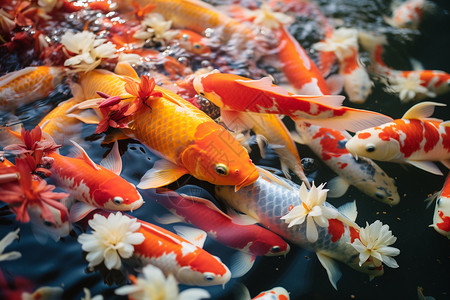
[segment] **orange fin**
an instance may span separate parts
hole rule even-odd
[[[100,170],[100,167],[96,164],[92,160],[88,155],[86,152],[79,144],[72,140],[70,140],[75,147],[75,152],[77,157],[83,160],[91,166],[96,170]]]
[[[291,95],[288,91],[281,87],[273,84],[271,78],[269,77],[264,77],[258,80],[245,80],[239,79],[235,80],[235,82],[246,87],[254,89],[263,91],[272,92],[276,94],[287,96]]]
[[[184,175],[188,173],[186,169],[166,160],[163,159],[156,161],[152,169],[148,170],[141,179],[141,180],[137,187],[141,189],[145,189],[161,187],[169,184],[175,181]]]
[[[139,81],[140,81],[140,77],[139,76],[132,66],[131,67],[128,63],[122,62],[118,62],[114,70],[115,73],[119,75],[126,76],[128,76]]]

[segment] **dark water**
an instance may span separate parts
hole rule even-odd
[[[208,287],[213,299],[234,299],[234,291],[240,282],[247,286],[252,296],[275,286],[284,286],[291,294],[292,299],[417,299],[417,286],[423,287],[424,294],[440,299],[450,299],[450,241],[427,226],[432,223],[433,208],[425,209],[424,199],[442,187],[445,177],[436,176],[412,167],[386,163],[378,163],[386,172],[396,179],[401,201],[396,207],[389,207],[370,198],[352,187],[342,198],[329,200],[334,205],[356,199],[359,213],[357,223],[361,225],[378,219],[389,225],[393,233],[398,239],[394,246],[402,251],[396,259],[400,267],[396,269],[385,268],[385,274],[371,281],[363,274],[340,264],[343,275],[338,284],[338,292],[333,289],[324,270],[313,253],[293,246],[286,257],[259,257],[251,271],[241,278],[231,280],[225,287]],[[9,282],[16,276],[26,277],[35,287],[45,286],[63,286],[65,299],[79,299],[83,296],[82,287],[90,288],[92,295],[102,294],[107,299],[117,299],[113,292],[124,279],[116,274],[86,271],[87,263],[83,257],[81,247],[75,238],[82,231],[76,225],[71,235],[56,243],[50,240],[44,245],[37,243],[28,224],[20,224],[14,221],[14,216],[6,214],[0,209],[0,238],[17,227],[21,228],[19,242],[15,241],[6,251],[19,250],[23,256],[19,260],[1,263],[0,267]],[[450,73],[450,60],[448,56],[450,48],[450,22],[448,12],[450,5],[449,1],[435,1],[437,9],[422,24],[419,32],[387,32],[392,43],[389,52],[389,63],[399,69],[409,69],[408,57],[413,57],[422,62],[427,69],[439,69]],[[367,29],[387,29],[381,18],[381,13],[389,13],[389,1],[318,1],[327,17],[342,18],[347,25]],[[127,140],[120,143],[124,164],[123,177],[135,184],[157,158],[136,141]],[[384,113],[396,118],[400,117],[413,103],[401,105],[397,98],[384,92],[380,83],[376,85],[374,91],[363,107]],[[60,93],[16,111],[27,128],[35,126],[44,115],[59,102],[70,97],[62,87]],[[298,144],[299,155],[316,159],[319,168],[308,175],[317,182],[327,181],[334,176],[308,148]],[[91,125],[84,125],[82,138],[90,141],[91,148],[87,150],[94,161],[98,163],[107,149],[101,146],[96,136],[89,136],[96,128]],[[132,214],[138,218],[152,222],[154,214],[165,214],[166,210],[146,198],[146,204]],[[208,238],[204,249],[221,258],[226,265],[233,251]],[[312,27],[300,21],[290,30],[299,38],[303,34],[306,46],[317,38],[313,30],[309,33],[300,32]],[[265,159],[260,159],[256,147],[251,156],[257,164],[278,167],[278,160],[274,154]],[[184,183],[197,184],[209,189],[209,185],[194,180],[186,176],[170,187],[176,188]],[[449,108],[438,108],[435,116],[446,120],[450,119]],[[448,95],[434,100],[449,104]],[[2,60],[2,69],[10,67]],[[444,173],[449,172],[440,166]]]

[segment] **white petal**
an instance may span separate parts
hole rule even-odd
[[[318,238],[318,234],[314,220],[310,217],[308,215],[307,219],[306,236],[308,241],[312,243],[316,242]]]

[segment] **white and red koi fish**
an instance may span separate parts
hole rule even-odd
[[[432,201],[437,198],[435,208],[433,219],[433,224],[429,226],[432,227],[439,233],[445,236],[450,239],[450,173],[449,173],[443,187],[441,191],[432,196],[430,199]]]
[[[308,237],[310,228],[316,225],[313,221],[304,222],[298,225],[292,226],[284,222],[281,218],[290,212],[293,208],[304,204],[299,196],[299,186],[291,182],[292,189],[268,181],[260,177],[255,183],[241,189],[235,193],[226,186],[216,186],[216,195],[228,205],[256,219],[261,224],[298,246],[315,251],[322,265],[327,271],[330,281],[335,288],[341,274],[333,259],[340,261],[361,272],[365,272],[373,277],[383,275],[383,265],[375,266],[371,260],[367,261],[360,265],[358,258],[358,253],[351,245],[359,236],[359,226],[352,221],[356,218],[356,207],[346,205],[342,211],[347,211],[348,218],[326,202],[323,204],[333,212],[333,216],[329,218],[327,226],[316,227],[315,240]]]
[[[139,228],[136,232],[142,233],[145,238],[143,242],[134,246],[134,257],[140,259],[144,265],[151,264],[161,269],[167,275],[172,273],[179,283],[183,284],[204,286],[221,285],[225,285],[231,277],[230,270],[216,257],[201,248],[206,238],[206,233],[202,232],[190,241],[160,227],[142,220],[136,219],[140,224]],[[111,212],[100,210],[95,210],[90,216],[99,213],[107,218]],[[123,215],[131,218],[131,216]]]
[[[328,187],[330,188],[329,197],[340,197],[345,193],[350,185],[352,185],[371,197],[377,200],[390,205],[395,205],[399,203],[400,199],[394,180],[390,177],[376,164],[371,160],[360,156],[357,160],[345,147],[346,143],[351,137],[347,132],[326,128],[305,123],[298,123],[296,127],[299,137],[299,142],[308,146],[329,167],[339,176],[328,182]]]
[[[257,300],[255,299],[262,300],[288,300],[290,299],[288,291],[282,287],[275,287],[271,289],[260,293],[255,297],[251,299],[253,300]]]
[[[385,20],[387,23],[394,27],[400,28],[404,28],[417,29],[421,23],[424,11],[429,7],[431,7],[427,1],[423,0],[408,0],[393,9],[392,17],[386,17]]]
[[[243,252],[249,255],[241,255],[240,267],[244,267],[243,274],[252,267],[256,256],[268,255],[266,256],[284,255],[289,252],[290,247],[284,240],[274,233],[264,228],[254,224],[248,225],[242,225],[237,222],[233,221],[233,218],[224,213],[211,202],[205,199],[177,193],[169,190],[159,192],[152,197],[158,203],[164,206],[175,215],[174,218],[166,217],[157,219],[164,223],[183,222],[191,224],[202,230],[206,231],[212,238],[225,245]],[[190,234],[189,227],[183,227],[183,232]],[[233,272],[233,277],[237,276]]]
[[[386,124],[357,132],[346,144],[347,150],[354,155],[370,158],[375,160],[386,161],[401,163],[408,163],[434,174],[443,175],[439,168],[431,161],[440,161],[448,168],[450,168],[450,122],[443,122],[440,120],[429,118],[434,111],[435,106],[446,106],[445,104],[430,102],[422,102],[414,106],[407,111],[402,118]]]
[[[28,67],[21,70],[6,74],[0,78],[0,110],[12,109],[39,99],[47,97],[63,79],[65,73],[64,68],[58,67],[38,66],[40,67]]]
[[[117,144],[117,142],[107,157],[98,165],[92,161],[86,152],[76,143],[72,141],[79,153],[79,157],[74,158],[63,156],[55,152],[50,154],[49,157],[53,158],[52,169],[52,175],[62,188],[67,189],[75,200],[81,201],[96,207],[112,210],[134,210],[140,207],[143,203],[142,197],[133,185],[119,176],[122,168],[122,164]]]
[[[239,112],[248,112],[282,114],[287,115],[295,120],[302,119],[307,122],[342,130],[346,129],[352,131],[382,124],[391,121],[390,117],[374,112],[345,107],[341,106],[344,96],[318,95],[314,96],[296,95],[290,93],[280,87],[273,84],[270,78],[266,77],[259,80],[253,80],[232,74],[226,74],[213,72],[208,74],[197,76],[194,80],[194,87],[199,94],[204,96],[222,109],[222,117],[233,119],[241,119],[244,124],[249,119],[244,116],[238,116]]]

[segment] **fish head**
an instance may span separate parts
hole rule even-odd
[[[370,258],[360,266],[359,263],[359,257],[357,254],[348,264],[349,266],[358,271],[367,274],[371,279],[377,277],[382,276],[384,273],[384,269],[383,264],[377,265],[375,265],[371,258]]]
[[[217,106],[221,108],[225,106],[222,100],[221,96],[216,93],[211,88],[215,76],[213,75],[219,72],[215,70],[211,72],[210,73],[198,75],[194,78],[193,83],[194,88],[198,94],[207,99],[213,103]]]
[[[96,203],[102,207],[109,210],[120,211],[131,211],[136,209],[140,207],[144,202],[142,197],[137,190],[135,186],[119,176],[115,176],[105,181],[105,182],[100,185],[98,189],[94,191],[93,196]]]
[[[189,266],[185,266],[180,268],[176,274],[176,278],[180,283],[190,285],[206,286],[221,285],[225,285],[229,281],[231,277],[231,273],[229,269],[222,263],[220,259],[216,257],[211,255],[205,251],[201,251],[190,263]]]
[[[190,51],[198,55],[207,54],[211,53],[211,49],[206,45],[205,40],[201,35],[195,32],[189,30],[181,29],[179,31],[179,35],[180,45]]]
[[[249,247],[250,253],[259,256],[263,255],[268,256],[277,256],[286,255],[290,251],[290,247],[288,243],[287,243],[281,238],[277,235],[269,231],[268,234],[260,235],[259,238],[253,241],[252,242]]]
[[[256,181],[259,176],[259,173],[249,156],[247,151],[227,130],[213,122],[207,122],[199,125],[195,134],[196,141],[187,147],[183,152],[181,157],[184,167],[188,170],[190,174],[199,179],[207,181],[217,185],[233,185],[239,188],[250,184]]]
[[[433,219],[433,224],[429,226],[432,227],[439,233],[445,236],[450,239],[450,197],[445,197],[441,195],[441,196],[437,198]]]
[[[384,134],[382,139],[379,135],[384,132],[378,127],[375,127],[364,130],[358,132],[350,139],[346,142],[346,147],[349,152],[355,156],[360,156],[376,160],[383,161],[389,161],[394,159],[398,157],[400,153],[400,146],[399,142],[395,139],[389,137]]]

